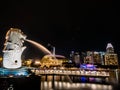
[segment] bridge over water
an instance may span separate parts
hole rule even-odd
[[[52,74],[57,75],[65,75],[78,76],[94,77],[109,77],[110,76],[108,70],[88,70],[74,69],[76,70],[68,69],[41,69],[37,68],[39,69],[33,69],[32,72],[33,72],[37,75],[54,75]]]
[[[43,69],[35,68],[37,69],[32,69],[32,73],[33,71],[36,75],[40,75],[42,76],[42,80],[45,81],[62,81],[77,82],[82,82],[80,81],[84,78],[83,77],[87,79],[85,80],[89,82],[92,78],[93,78],[98,80],[99,82],[97,83],[108,82],[109,82],[110,75],[108,71],[109,70],[95,70],[97,71],[93,70],[88,70],[74,69]]]

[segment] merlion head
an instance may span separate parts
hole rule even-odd
[[[21,41],[23,42],[26,38],[27,36],[20,30],[22,29],[14,28],[10,28],[6,34],[5,40],[6,38],[6,40],[11,42],[16,41],[15,43],[17,43],[18,41],[22,42]]]

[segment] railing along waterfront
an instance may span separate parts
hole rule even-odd
[[[37,75],[47,75],[45,74],[52,75],[52,74],[59,75],[68,75],[71,76],[69,75],[75,76],[73,75],[77,76],[81,76],[92,77],[109,77],[110,75],[108,70],[90,70],[76,69],[42,69],[36,68],[38,69],[33,69],[32,72],[33,72]]]

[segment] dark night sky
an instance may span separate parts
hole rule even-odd
[[[15,1],[9,0],[9,2],[4,1],[0,3],[0,49],[2,50],[3,46],[4,38],[7,31],[10,27],[16,27],[21,29],[28,37],[28,39],[31,39],[40,43],[47,47],[48,42],[49,43],[54,46],[55,46],[57,51],[61,54],[61,53],[68,52],[71,50],[83,51],[90,50],[96,50],[105,51],[106,45],[107,43],[111,42],[113,45],[117,53],[119,53],[120,42],[119,35],[119,29],[120,31],[119,23],[120,19],[118,3],[117,2],[113,2],[113,0],[73,0],[69,1],[65,0],[53,0],[55,1],[49,0],[50,1],[43,0],[39,1],[39,2],[31,0],[32,1],[27,0],[23,1]]]

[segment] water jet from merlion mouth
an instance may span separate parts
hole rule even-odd
[[[25,41],[26,41],[34,45],[40,49],[43,53],[50,55],[52,55],[52,54],[49,50],[39,43],[36,42],[32,40],[25,39]]]

